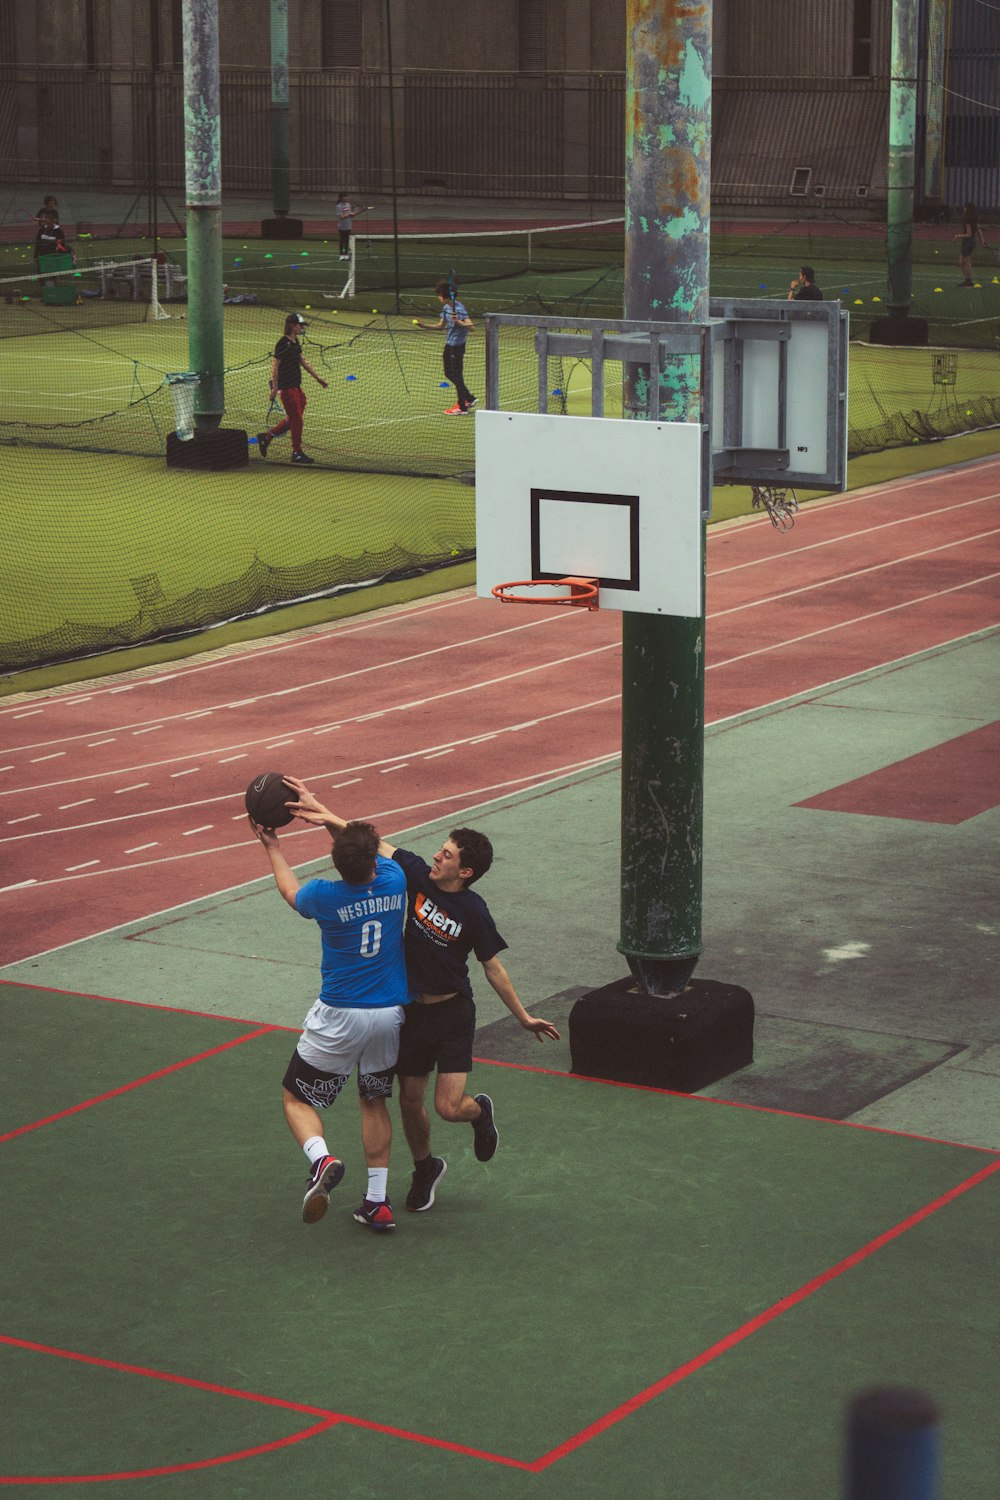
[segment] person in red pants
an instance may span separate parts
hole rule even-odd
[[[286,415],[282,421],[257,435],[257,444],[261,457],[265,457],[273,439],[290,431],[292,446],[292,463],[311,464],[316,461],[302,450],[303,420],[306,398],[302,385],[302,370],[307,371],[324,390],[329,383],[317,374],[304,357],[299,339],[306,322],[297,312],[286,316],[283,335],[276,345],[272,362],[270,390],[272,403],[279,396]]]

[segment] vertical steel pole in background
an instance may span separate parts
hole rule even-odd
[[[889,124],[887,227],[888,297],[890,313],[895,317],[906,316],[912,299],[912,254],[915,165],[916,102],[919,12],[918,0],[893,0]]]
[[[395,309],[397,315],[401,309],[400,284],[400,262],[398,216],[397,160],[396,140],[395,87],[393,63],[392,0],[385,0],[386,51],[389,115],[390,167],[394,261]]]
[[[188,252],[188,323],[190,368],[201,380],[195,397],[195,426],[204,433],[218,428],[224,411],[223,305],[221,222],[221,154],[218,28],[218,0],[183,0],[183,61],[187,238]]]
[[[289,91],[288,70],[288,0],[270,0],[270,44],[272,155],[272,204],[275,217],[282,218],[288,214],[290,203]]]
[[[691,976],[701,951],[705,621],[703,583],[701,619],[624,613],[623,627],[621,938],[618,946],[644,990],[655,997],[680,993]],[[711,82],[711,0],[627,0],[625,318],[703,323],[708,317],[710,206]],[[627,406],[635,418],[645,413],[647,380],[661,380],[660,409],[666,420],[697,420],[699,376],[689,362],[675,357],[659,373],[639,366],[629,372]],[[690,504],[700,507],[700,495],[692,494]]]
[[[924,168],[924,194],[926,199],[938,202],[942,200],[944,177],[943,167],[945,90],[948,22],[947,0],[928,0],[925,155]]]

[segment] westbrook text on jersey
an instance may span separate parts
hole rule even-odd
[[[388,896],[368,897],[362,900],[344,904],[337,907],[337,914],[341,922],[345,923],[357,918],[361,918],[382,913],[402,910],[405,902],[405,893],[401,893]]]

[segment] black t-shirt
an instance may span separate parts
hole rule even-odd
[[[392,856],[406,874],[408,897],[408,914],[405,937],[407,975],[412,988],[431,994],[459,993],[472,998],[467,959],[472,951],[483,964],[508,946],[496,928],[485,901],[472,889],[450,892],[439,890],[430,878],[430,867],[419,855],[398,847]]]
[[[284,390],[300,387],[302,383],[302,350],[297,340],[282,335],[275,348],[274,355],[278,365],[277,389]]]
[[[824,300],[821,291],[815,283],[807,283],[796,292],[794,300]]]

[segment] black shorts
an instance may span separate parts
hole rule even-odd
[[[426,1077],[436,1069],[443,1073],[468,1074],[471,1070],[476,1017],[475,1005],[472,998],[457,996],[452,999],[425,1004],[415,1001],[406,1006],[404,1022],[400,1032],[400,1046],[396,1072],[402,1076]]]
[[[977,240],[975,237],[966,237],[962,239],[960,246],[960,254],[964,257],[970,257],[976,248]]]
[[[316,1109],[325,1109],[335,1102],[350,1075],[331,1073],[318,1069],[303,1059],[297,1049],[293,1054],[282,1081],[283,1087],[296,1098],[304,1101]],[[358,1069],[358,1096],[367,1101],[392,1097],[393,1068],[383,1072],[363,1072]]]

